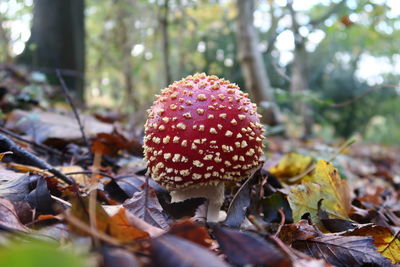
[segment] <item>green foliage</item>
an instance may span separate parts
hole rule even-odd
[[[87,267],[92,265],[88,263],[88,260],[79,255],[68,250],[63,250],[58,248],[53,244],[34,242],[36,243],[15,243],[10,246],[0,248],[0,261],[2,266],[13,267],[51,267],[55,266],[60,267]]]

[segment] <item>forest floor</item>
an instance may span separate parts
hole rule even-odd
[[[328,144],[317,139],[295,140],[277,136],[269,136],[263,165],[246,180],[227,188],[223,208],[227,215],[226,220],[218,223],[205,222],[206,198],[196,198],[177,203],[171,203],[169,193],[146,175],[146,164],[143,159],[141,128],[133,129],[127,123],[126,117],[110,112],[88,112],[78,111],[76,115],[68,104],[52,106],[48,96],[62,94],[62,89],[37,82],[31,75],[9,66],[0,66],[0,105],[2,112],[2,124],[0,130],[0,261],[3,266],[61,266],[239,266],[245,265],[276,266],[389,266],[400,263],[400,203],[399,199],[400,179],[400,147],[369,144],[354,140]]]

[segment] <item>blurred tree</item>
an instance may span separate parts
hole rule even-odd
[[[170,40],[168,31],[169,29],[169,15],[170,9],[169,4],[169,0],[164,0],[164,2],[159,8],[159,13],[158,17],[159,23],[161,30],[161,36],[162,34],[161,40],[162,44],[161,47],[163,58],[162,56],[163,62],[164,72],[165,86],[167,86],[173,82],[172,78],[170,62],[170,50],[169,46]]]
[[[264,117],[263,121],[270,125],[276,125],[278,122],[278,111],[273,98],[272,90],[261,53],[258,48],[259,41],[257,33],[254,27],[253,19],[254,9],[254,0],[237,0],[237,12],[238,10],[237,27],[238,57],[241,65],[246,87],[253,99],[262,109],[262,113]]]
[[[289,9],[291,20],[291,28],[294,38],[294,57],[291,68],[290,89],[291,94],[293,95],[295,100],[294,105],[294,111],[301,116],[304,126],[304,137],[309,137],[312,133],[312,127],[314,123],[314,114],[306,100],[300,95],[311,89],[308,82],[308,53],[306,49],[306,43],[307,39],[300,34],[300,24],[299,24],[296,12],[293,7],[293,0],[287,0],[287,8]],[[340,2],[333,4],[331,8],[323,15],[315,19],[310,19],[306,26],[312,31],[320,24],[322,23],[338,10],[338,8],[346,1],[342,0]]]
[[[9,51],[10,49],[10,31],[3,26],[7,18],[6,17],[4,14],[0,13],[0,47],[1,51],[0,56],[0,62],[9,63],[13,60],[12,59]]]
[[[50,73],[49,78],[51,82],[58,82],[54,74],[55,69],[60,69],[62,74],[65,78],[67,84],[73,95],[79,102],[83,102],[84,75],[85,55],[85,48],[84,39],[85,35],[84,28],[84,0],[71,0],[67,1],[61,0],[34,0],[34,6],[31,36],[21,57],[20,61],[46,73]]]

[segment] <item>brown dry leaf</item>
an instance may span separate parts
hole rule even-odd
[[[49,112],[45,112],[38,110],[32,111],[14,110],[7,115],[7,119],[6,128],[29,135],[37,142],[44,142],[51,139],[62,140],[66,142],[81,140],[82,136],[76,119],[72,116],[68,116]],[[91,116],[85,115],[80,115],[85,133],[88,138],[92,138],[96,136],[96,134],[101,132],[108,133],[112,132],[113,126],[110,124],[100,122]]]
[[[110,217],[118,213],[121,209],[125,210],[125,215],[130,225],[131,225],[149,234],[150,237],[157,237],[161,235],[166,233],[166,231],[162,229],[149,224],[138,217],[126,211],[126,209],[121,205],[104,205],[102,206]]]
[[[26,227],[20,222],[14,207],[11,201],[3,197],[0,197],[0,224],[1,226],[6,228],[24,232],[30,232],[29,228]]]
[[[125,213],[125,209],[121,208],[112,216],[110,217],[100,204],[97,201],[96,206],[96,227],[98,231],[105,233],[109,235],[122,242],[130,242],[137,239],[149,237],[148,233],[145,232],[131,225]],[[71,214],[75,217],[83,222],[88,225],[90,224],[89,220],[89,216],[87,211],[88,203],[88,198],[83,198],[82,201],[75,199],[72,202]],[[69,224],[70,229],[82,235],[87,235],[87,233],[78,228],[71,224]]]
[[[292,243],[292,247],[313,257],[317,258],[321,258],[336,266],[391,266],[390,261],[377,252],[375,247],[372,242],[372,238],[362,236],[343,236],[328,235],[307,240],[299,240]]]
[[[276,166],[269,169],[269,172],[275,176],[279,179],[287,182],[288,179],[296,176],[306,171],[307,169],[313,161],[313,157],[306,156],[296,153],[289,153],[284,156]]]
[[[289,244],[293,243],[296,240],[308,240],[320,236],[321,233],[317,231],[317,230],[314,226],[309,224],[307,220],[302,219],[295,223],[291,224],[287,224],[283,225],[280,232],[279,233],[279,237],[284,243]]]
[[[320,221],[317,215],[318,211],[318,202],[323,198],[321,208],[328,213],[329,217],[338,219],[349,220],[348,214],[351,208],[350,192],[346,181],[341,179],[337,170],[333,166],[332,164],[323,160],[320,160],[316,163],[316,167],[310,175],[305,177],[300,185],[291,186],[288,196],[288,200],[293,212],[293,217],[294,221],[299,220],[303,214],[309,212],[314,223],[319,223]]]
[[[385,257],[389,259],[394,263],[400,263],[400,241],[398,235],[394,236],[389,228],[381,226],[373,225],[369,225],[353,230],[345,234],[347,236],[371,236],[374,240],[373,242],[379,252]]]
[[[131,225],[126,215],[126,212],[124,208],[121,208],[117,213],[110,218],[109,227],[110,235],[115,238],[122,242],[129,242],[133,240],[145,238],[149,238],[149,234]]]
[[[180,237],[198,244],[204,247],[208,248],[212,245],[213,241],[208,232],[206,228],[197,224],[190,220],[183,220],[174,223],[169,230],[168,233]]]
[[[102,154],[114,157],[117,156],[119,151],[126,149],[128,149],[128,145],[129,141],[123,136],[115,132],[111,133],[98,133],[96,137],[92,142],[92,151],[95,153],[99,151],[100,148]]]
[[[72,206],[70,211],[73,216],[83,222],[87,225],[90,225],[89,215],[88,211],[89,203],[89,198],[87,197],[85,198],[73,198],[71,201]],[[98,231],[105,233],[107,230],[109,225],[110,217],[103,208],[97,201],[96,203],[96,212],[95,210],[96,218],[96,227]],[[82,235],[87,235],[87,233],[76,227],[73,224],[69,224],[70,229]]]
[[[90,182],[90,177],[86,174],[82,172],[86,171],[80,166],[74,165],[70,165],[72,166],[61,166],[57,167],[62,173],[71,177],[79,184],[86,186],[88,186]],[[71,173],[77,173],[80,172],[82,173],[76,174],[68,174]]]

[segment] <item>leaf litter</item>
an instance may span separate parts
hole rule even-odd
[[[207,223],[202,216],[206,198],[190,199],[180,203],[171,203],[168,192],[148,178],[142,157],[141,138],[130,135],[128,129],[116,123],[115,114],[82,114],[85,134],[92,146],[85,146],[77,123],[71,112],[43,111],[39,105],[28,112],[16,107],[5,116],[9,119],[1,131],[0,146],[0,263],[8,249],[13,249],[15,240],[30,244],[36,249],[37,242],[53,242],[53,248],[67,257],[76,257],[70,262],[79,262],[80,266],[186,266],[242,266],[246,265],[271,266],[389,266],[400,263],[400,203],[399,199],[400,147],[379,147],[359,142],[343,151],[328,147],[319,141],[288,140],[280,137],[270,137],[264,165],[247,180],[227,187],[223,208],[227,215],[225,222]],[[74,252],[65,250],[64,246],[77,248]],[[37,251],[50,251],[47,247]],[[87,259],[82,265],[81,256]],[[52,256],[44,254],[43,260]]]

